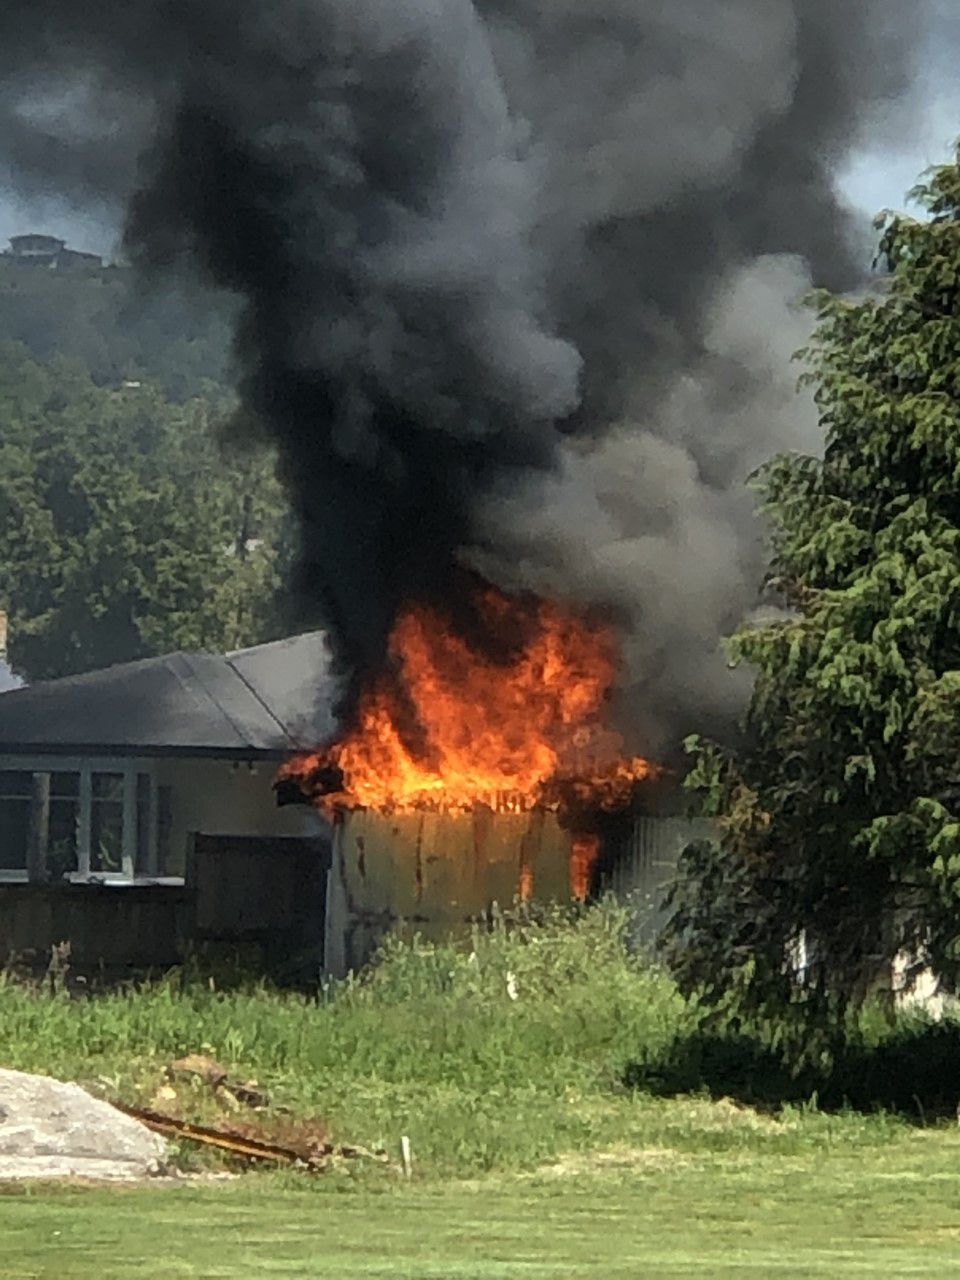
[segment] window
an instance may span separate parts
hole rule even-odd
[[[76,871],[78,866],[78,841],[79,819],[80,772],[55,772],[50,774],[50,792],[46,864],[47,876],[53,879],[61,879],[65,874]]]
[[[101,873],[121,873],[123,869],[124,839],[124,775],[120,773],[102,773],[96,772],[91,775],[90,842],[90,872],[94,874]]]
[[[172,824],[171,788],[155,784],[153,775],[136,762],[61,760],[7,757],[5,761],[20,767],[0,771],[0,880],[36,878],[58,881],[66,877],[84,879],[88,876],[122,881],[165,871]]]
[[[32,773],[24,771],[1,771],[0,776],[0,872],[26,872],[29,839],[33,781]]]

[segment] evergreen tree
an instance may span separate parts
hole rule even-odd
[[[884,215],[879,221],[881,286],[863,298],[816,295],[818,325],[806,358],[825,432],[825,457],[778,456],[755,477],[772,527],[771,589],[786,608],[778,621],[742,630],[731,642],[732,657],[756,670],[755,687],[737,750],[691,739],[694,766],[688,783],[719,823],[719,840],[693,845],[683,857],[664,949],[684,988],[698,991],[715,1014],[773,1020],[781,1036],[792,1029],[808,1048],[835,1033],[869,993],[887,985],[898,954],[930,966],[953,986],[960,975],[960,151],[954,163],[935,169],[913,193],[925,216]]]

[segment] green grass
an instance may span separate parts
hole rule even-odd
[[[628,957],[623,945],[624,913],[609,905],[571,920],[559,912],[541,923],[477,936],[472,949],[394,942],[373,974],[316,1000],[262,989],[218,991],[199,981],[183,983],[178,975],[148,988],[81,999],[43,996],[14,981],[0,989],[0,1054],[6,1066],[79,1080],[105,1096],[145,1103],[156,1090],[171,1059],[193,1052],[210,1052],[240,1079],[255,1078],[275,1101],[304,1116],[321,1117],[340,1140],[394,1148],[401,1134],[410,1135],[422,1164],[438,1174],[463,1176],[486,1170],[528,1169],[564,1150],[593,1148],[620,1135],[619,1101],[630,1111],[633,1096],[619,1084],[639,1045],[651,1052],[670,1043],[687,1014],[670,981]]]
[[[952,1132],[913,1131],[867,1153],[840,1147],[792,1157],[758,1153],[714,1155],[620,1149],[617,1162],[566,1161],[554,1174],[369,1188],[275,1177],[244,1178],[231,1185],[105,1191],[37,1189],[0,1199],[0,1277],[11,1280],[127,1280],[186,1277],[388,1278],[392,1280],[530,1280],[568,1278],[655,1280],[659,1277],[943,1277],[960,1273],[960,1137]]]
[[[721,1097],[723,1072],[755,1087],[768,1059],[733,1040],[720,1053],[696,1040],[695,1017],[666,977],[626,952],[624,911],[610,904],[569,917],[561,913],[475,937],[471,948],[392,942],[371,974],[312,999],[252,986],[228,988],[179,973],[141,989],[84,996],[50,995],[10,978],[0,983],[0,1063],[80,1081],[102,1096],[149,1103],[171,1059],[192,1052],[212,1053],[239,1079],[254,1079],[296,1117],[324,1119],[334,1139],[387,1148],[390,1165],[358,1164],[326,1175],[247,1173],[235,1181],[119,1189],[24,1186],[0,1194],[0,1277],[51,1279],[258,1276],[440,1278],[731,1276],[895,1276],[960,1274],[960,1130],[955,1123],[924,1126],[887,1112],[822,1111],[809,1099],[757,1109]],[[696,1092],[664,1098],[624,1082],[664,1080],[679,1073]],[[201,1086],[181,1090],[177,1105],[207,1116],[219,1105]],[[400,1135],[413,1140],[414,1179],[404,1183],[396,1169]],[[913,1069],[914,1042],[909,1027],[893,1043],[906,1078]],[[956,1036],[948,1025],[937,1059],[948,1076]],[[183,1153],[187,1169],[204,1163]]]

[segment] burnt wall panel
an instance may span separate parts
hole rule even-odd
[[[331,973],[360,966],[369,959],[382,937],[391,930],[437,938],[468,930],[470,922],[486,914],[494,902],[506,907],[524,893],[543,901],[569,902],[571,839],[551,812],[496,813],[480,808],[472,813],[408,813],[390,816],[364,810],[341,815],[335,834],[327,931]]]

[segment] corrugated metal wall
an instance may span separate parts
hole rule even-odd
[[[570,901],[571,836],[561,829],[554,813],[496,813],[480,808],[472,813],[410,813],[388,816],[367,810],[345,814],[337,822],[328,896],[326,943],[327,968],[335,975],[365,964],[386,932],[397,929],[435,938],[456,934],[488,910],[493,902],[509,907],[524,886],[540,901]]]
[[[715,825],[707,820],[679,817],[640,817],[634,823],[632,828],[610,860],[610,869],[605,875],[600,889],[612,892],[635,910],[634,940],[639,946],[653,944],[664,920],[661,900],[674,875],[680,853],[687,844],[716,835]]]
[[[434,938],[462,933],[465,924],[486,912],[493,900],[509,907],[524,883],[540,902],[570,902],[571,838],[552,813],[498,814],[480,810],[471,814],[406,814],[393,817],[362,811],[345,815],[337,824],[327,901],[326,957],[328,970],[336,975],[366,963],[384,934],[396,928]],[[712,823],[671,816],[638,818],[615,848],[607,850],[604,861],[609,868],[597,888],[615,893],[635,910],[634,943],[641,946],[652,944],[663,921],[662,896],[675,871],[677,860],[685,844],[716,834]]]

